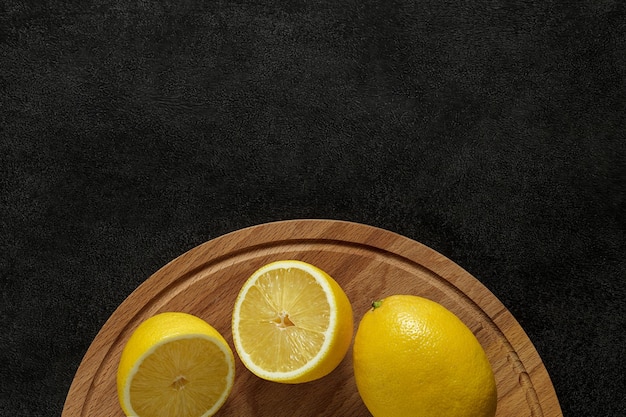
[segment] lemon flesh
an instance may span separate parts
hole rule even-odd
[[[232,388],[234,377],[234,357],[228,345],[221,335],[211,326],[199,318],[185,313],[169,312],[156,315],[141,323],[131,336],[123,350],[117,374],[118,394],[121,406],[127,416],[148,417],[205,417],[213,415],[225,402]]]
[[[425,298],[409,295],[395,295],[384,299],[365,314],[358,327],[353,348],[353,362],[355,379],[359,393],[373,417],[491,417],[495,415],[497,403],[496,384],[490,363],[482,347],[469,328],[451,312],[439,304]]]
[[[287,260],[274,262],[259,269],[244,283],[237,298],[233,312],[233,337],[235,348],[244,365],[256,375],[266,380],[288,383],[300,383],[320,378],[328,374],[339,364],[346,354],[352,338],[353,330],[352,308],[346,295],[337,282],[321,269],[301,261]]]

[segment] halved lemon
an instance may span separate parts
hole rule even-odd
[[[243,285],[235,302],[232,320],[233,339],[236,351],[245,367],[260,378],[281,383],[301,383],[321,378],[336,368],[345,356],[352,340],[353,330],[353,314],[350,302],[340,285],[324,271],[313,265],[298,260],[281,260],[266,265],[257,270]]]
[[[141,417],[211,417],[225,402],[233,386],[235,368],[233,353],[225,340],[218,331],[202,319],[186,313],[178,312],[166,312],[154,316],[141,323],[129,338],[122,352],[117,374],[117,385],[119,401],[126,416]]]

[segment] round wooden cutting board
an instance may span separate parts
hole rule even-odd
[[[116,371],[123,345],[139,323],[157,313],[165,311],[183,311],[202,317],[221,332],[232,347],[231,313],[235,298],[244,281],[259,267],[274,260],[297,259],[312,263],[329,273],[344,289],[354,306],[355,328],[373,300],[394,294],[415,294],[437,301],[459,316],[475,334],[487,353],[495,374],[498,390],[498,417],[548,417],[563,416],[548,374],[535,348],[516,320],[492,293],[461,267],[424,245],[389,231],[350,222],[326,220],[293,220],[255,226],[225,235],[200,245],[167,264],[137,288],[116,310],[101,329],[83,358],[68,393],[62,417],[95,416],[123,416],[116,393]],[[352,372],[352,359],[350,350],[343,362],[330,375],[317,381],[298,385],[286,385],[261,380],[246,370],[236,356],[236,376],[232,394],[216,416],[370,416],[358,395]]]

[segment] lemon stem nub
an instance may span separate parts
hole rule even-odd
[[[375,309],[380,307],[382,304],[382,300],[377,300],[372,302],[372,307],[375,311]]]

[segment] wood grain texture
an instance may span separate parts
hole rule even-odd
[[[416,294],[437,301],[459,316],[475,334],[487,353],[495,374],[498,390],[498,417],[552,417],[563,416],[548,374],[535,348],[513,316],[491,292],[467,272],[450,260],[418,242],[385,230],[355,223],[329,220],[293,220],[259,225],[228,234],[205,243],[182,255],[163,267],[141,285],[120,305],[101,329],[86,353],[69,390],[62,417],[109,416],[124,416],[117,399],[115,380],[118,361],[125,342],[139,323],[157,313],[165,311],[183,311],[202,317],[221,332],[232,347],[231,313],[235,298],[243,282],[260,266],[278,259],[298,259],[317,265],[336,279],[345,290],[352,303],[355,315],[355,328],[373,300],[393,294]],[[230,398],[216,416],[369,416],[358,394],[352,372],[352,360],[350,352],[335,371],[320,380],[298,385],[284,385],[261,380],[245,369],[237,357],[235,384]]]

